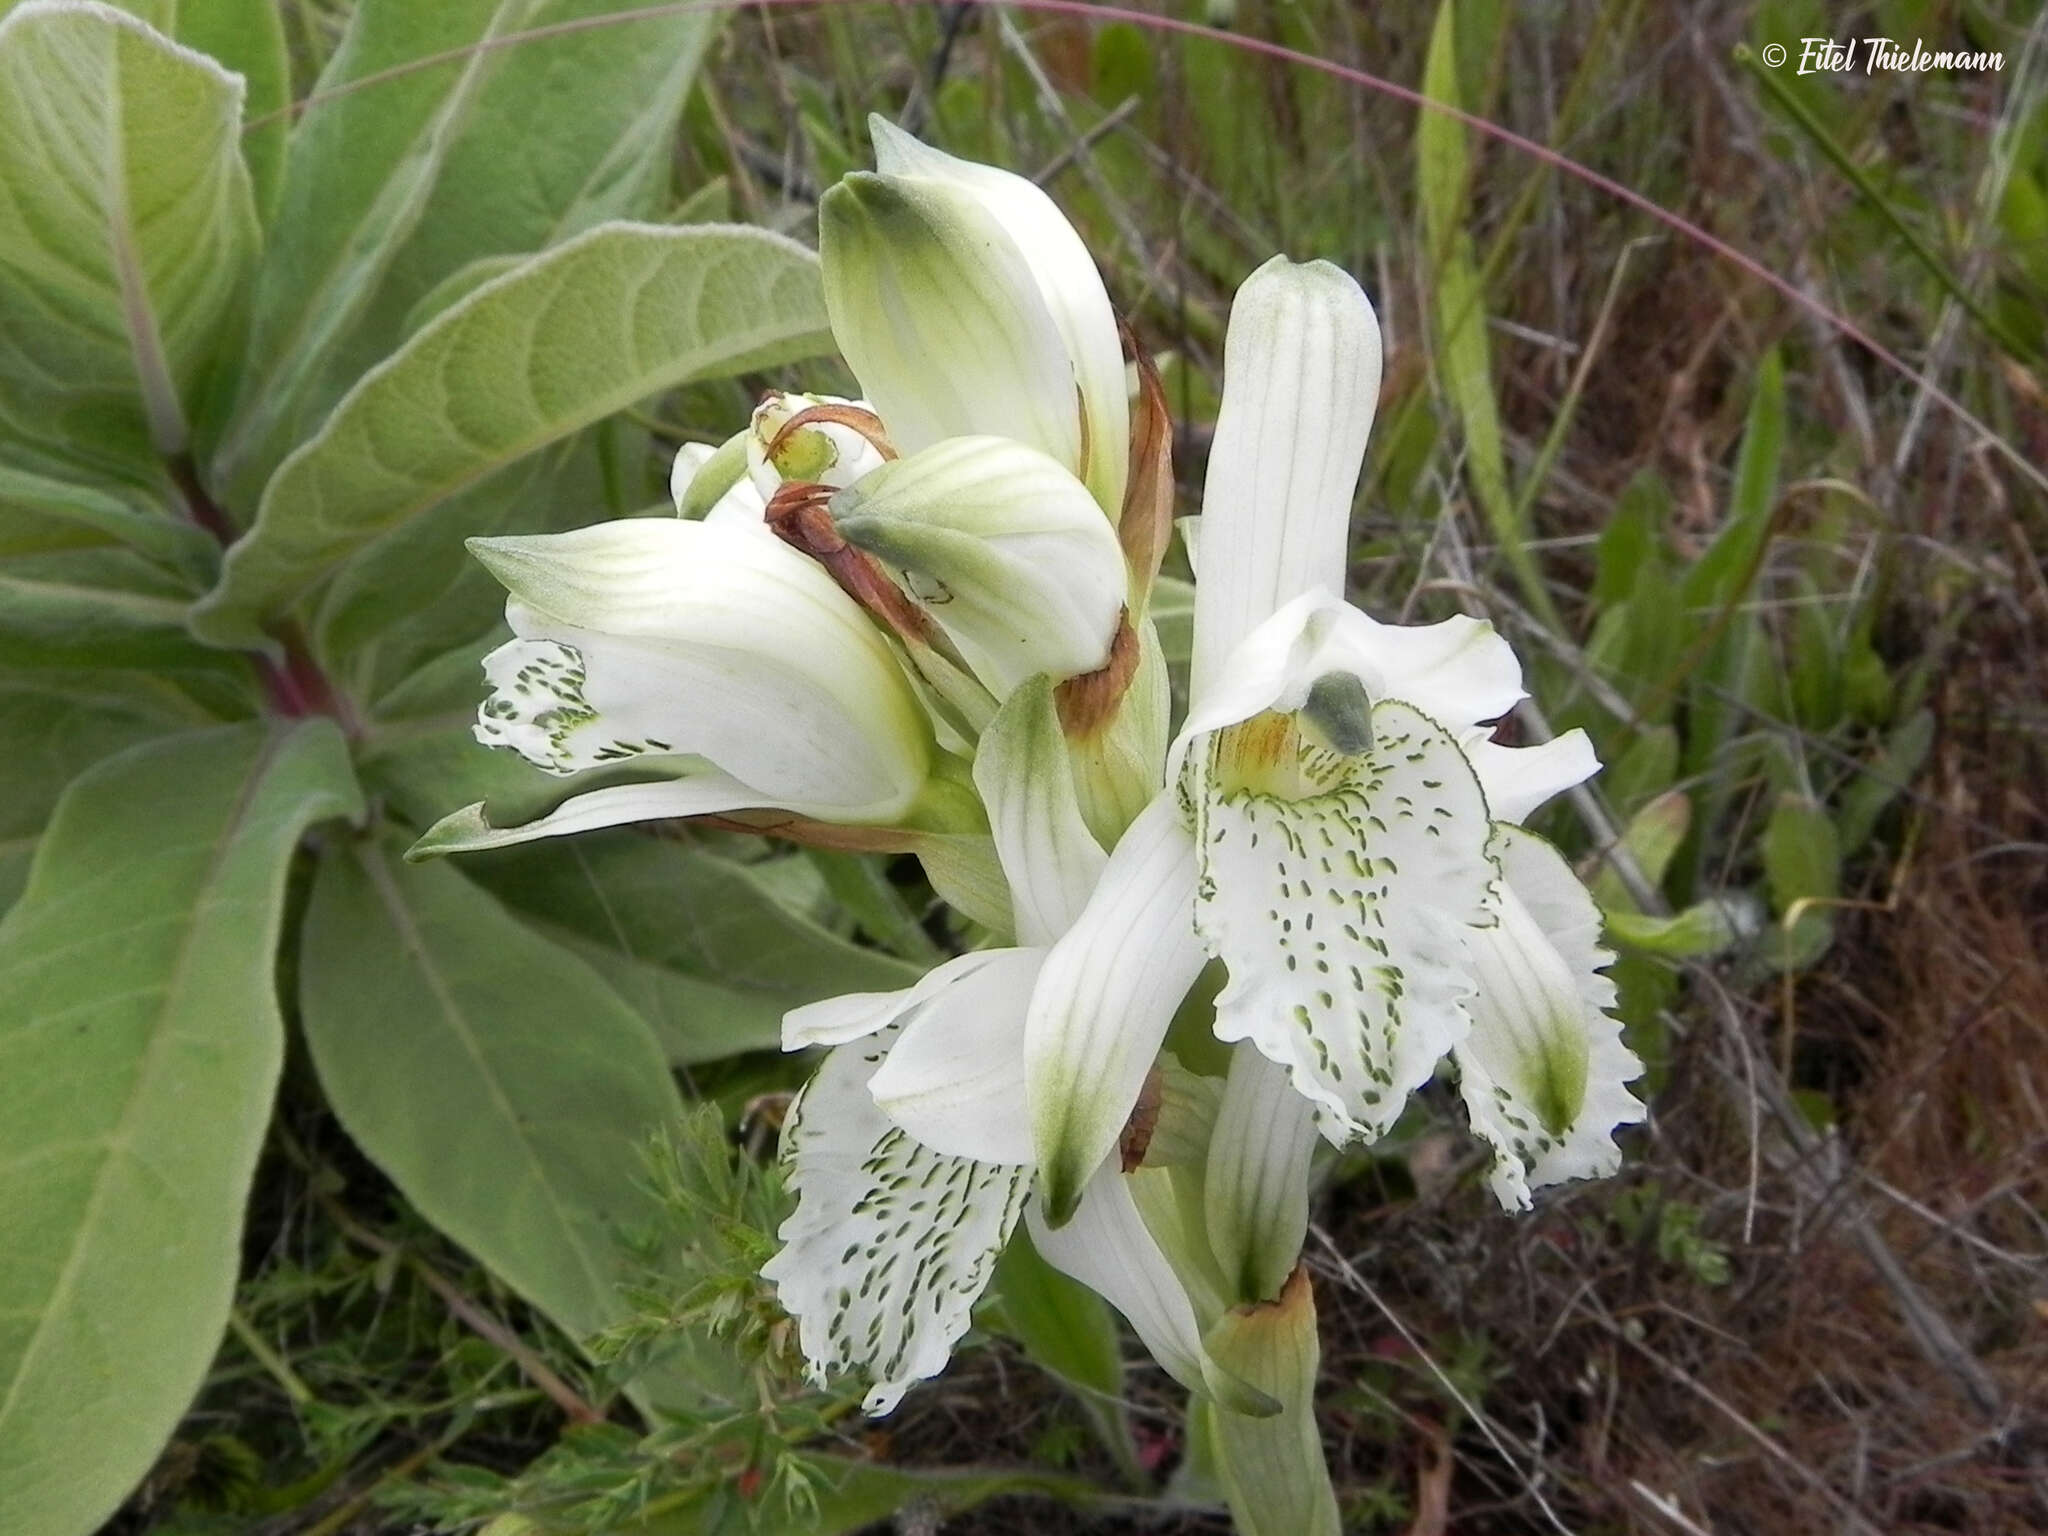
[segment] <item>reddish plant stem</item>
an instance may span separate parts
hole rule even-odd
[[[357,734],[358,722],[347,700],[339,694],[315,661],[306,640],[296,625],[286,624],[277,636],[282,659],[260,654],[253,657],[272,714],[293,719],[324,715],[337,719],[351,736]],[[180,453],[165,460],[167,472],[183,498],[188,517],[225,549],[231,547],[239,536],[232,520],[206,488],[189,453]]]

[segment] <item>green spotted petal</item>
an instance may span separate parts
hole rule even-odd
[[[871,1416],[891,1412],[910,1385],[943,1370],[1017,1222],[1030,1186],[1030,1166],[985,1163],[935,1152],[912,1139],[876,1108],[867,1086],[897,1037],[896,1027],[834,1050],[792,1106],[783,1134],[783,1155],[799,1205],[778,1232],[784,1247],[762,1270],[799,1328],[799,1338],[814,1379],[853,1369],[872,1382],[862,1407]]]
[[[1373,743],[1364,753],[1340,760],[1329,789],[1295,801],[1253,791],[1220,794],[1212,784],[1199,784],[1193,796],[1201,867],[1195,925],[1211,953],[1225,962],[1231,980],[1217,1000],[1216,1034],[1225,1041],[1246,1040],[1289,1071],[1295,1089],[1315,1104],[1319,1127],[1332,1142],[1378,1137],[1469,1027],[1465,1006],[1473,989],[1461,935],[1467,925],[1489,925],[1497,871],[1487,852],[1489,825],[1482,789],[1452,735],[1406,703],[1382,702],[1372,709]]]
[[[1505,1208],[1528,1208],[1532,1189],[1567,1179],[1605,1176],[1617,1170],[1621,1156],[1611,1136],[1617,1125],[1641,1120],[1645,1108],[1625,1087],[1642,1072],[1641,1063],[1622,1041],[1621,1025],[1611,1014],[1616,988],[1601,971],[1613,958],[1598,942],[1602,919],[1592,898],[1554,847],[1532,834],[1504,824],[1495,827],[1493,845],[1504,874],[1498,926],[1468,933],[1466,943],[1479,990],[1472,1004],[1473,1030],[1454,1052],[1473,1129],[1496,1150],[1491,1185]]]

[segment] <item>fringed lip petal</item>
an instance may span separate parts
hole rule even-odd
[[[893,1029],[836,1049],[793,1104],[784,1127],[783,1156],[798,1206],[778,1232],[783,1248],[762,1270],[797,1325],[799,1339],[815,1380],[842,1369],[863,1372],[872,1384],[862,1407],[871,1416],[891,1412],[910,1385],[943,1370],[1013,1230],[1029,1190],[1030,1168],[947,1156],[922,1145],[883,1115],[869,1093],[869,1081],[895,1041]]]
[[[1342,778],[1326,791],[1295,801],[1254,793],[1197,799],[1201,874],[1196,926],[1231,978],[1217,1000],[1216,1035],[1226,1041],[1247,1040],[1290,1072],[1294,1088],[1316,1106],[1318,1125],[1333,1142],[1380,1136],[1469,1026],[1464,1007],[1473,989],[1459,934],[1468,925],[1486,923],[1497,870],[1487,855],[1488,822],[1478,782],[1449,733],[1406,704],[1391,701],[1373,708],[1371,747],[1345,764]]]
[[[1381,334],[1370,304],[1354,279],[1325,261],[1297,264],[1276,256],[1245,281],[1233,301],[1225,343],[1224,389],[1203,498],[1191,690],[1205,699],[1225,662],[1247,636],[1280,608],[1308,593],[1338,598],[1343,588],[1350,507],[1377,403],[1381,370]]]
[[[1035,992],[1026,1029],[1027,1087],[1047,1217],[1055,1225],[1070,1217],[1085,1181],[1118,1140],[1175,1011],[1207,959],[1191,922],[1196,876],[1194,850],[1172,791],[1158,796],[1136,819],[1112,853],[1099,882],[1072,928],[1052,946]]]
[[[1549,843],[1516,827],[1495,828],[1494,847],[1504,873],[1501,924],[1468,933],[1466,942],[1480,987],[1472,1005],[1473,1029],[1455,1051],[1461,1089],[1474,1128],[1496,1151],[1490,1184],[1505,1208],[1526,1209],[1534,1188],[1571,1179],[1607,1176],[1621,1165],[1613,1130],[1643,1118],[1645,1107],[1625,1086],[1643,1072],[1612,1013],[1616,988],[1602,972],[1614,957],[1599,945],[1600,911],[1561,855]]]

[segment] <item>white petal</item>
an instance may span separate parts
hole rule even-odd
[[[1035,447],[1078,474],[1083,467],[1081,418],[1072,364],[1064,340],[1023,255],[999,221],[975,199],[927,178],[888,177],[856,172],[841,179],[819,204],[819,233],[827,307],[839,349],[882,418],[898,451],[910,454],[953,436],[1000,435]]]
[[[554,810],[522,825],[498,828],[489,822],[483,801],[447,815],[421,837],[408,854],[409,859],[508,846],[545,838],[642,821],[718,814],[735,810],[762,808],[758,792],[724,774],[709,772],[678,780],[601,788],[570,797]]]
[[[647,752],[698,755],[760,792],[755,802],[850,821],[898,820],[922,790],[930,759],[929,732],[915,697],[883,638],[819,566],[762,532],[663,518],[611,522],[565,534],[471,541],[473,550],[514,595],[506,616],[520,642],[493,657],[496,690],[482,710],[480,732],[561,773]]]
[[[1131,1182],[1110,1159],[1088,1181],[1073,1217],[1061,1227],[1050,1227],[1038,1200],[1027,1205],[1026,1218],[1032,1241],[1046,1261],[1099,1293],[1126,1318],[1158,1364],[1189,1390],[1256,1410],[1258,1395],[1212,1362],[1202,1344],[1204,1329],[1186,1287],[1147,1226],[1132,1195]],[[1164,1170],[1134,1177],[1170,1178]]]
[[[1592,777],[1601,766],[1586,732],[1576,728],[1543,744],[1526,747],[1506,747],[1492,742],[1488,731],[1477,728],[1466,736],[1465,750],[1484,789],[1493,820],[1519,824],[1554,796]]]
[[[877,469],[831,501],[833,525],[848,542],[874,556],[945,633],[982,684],[999,700],[1040,672],[1061,680],[1105,666],[1126,603],[1127,569],[1113,529],[1081,482],[1048,455],[1006,438],[981,436],[950,439]]]
[[[1033,987],[1045,956],[1039,949],[1003,949],[987,952],[987,963],[907,1013],[902,1034],[868,1087],[881,1111],[923,1144],[940,1152],[992,1162],[1030,1163],[1034,1157],[1025,1095],[1024,1030]]]
[[[992,833],[1011,891],[1016,935],[1022,945],[1048,946],[1075,923],[1108,861],[1083,819],[1049,680],[1039,679],[1015,691],[981,736],[972,771],[988,813]]]
[[[1378,321],[1356,280],[1327,262],[1298,265],[1276,256],[1245,281],[1233,303],[1226,340],[1223,401],[1212,446],[1202,508],[1192,688],[1201,699],[1235,647],[1273,612],[1306,593],[1342,596],[1350,507],[1377,401],[1382,366]]]
[[[1473,989],[1460,935],[1467,924],[1486,922],[1497,871],[1487,855],[1487,810],[1477,781],[1450,734],[1409,706],[1393,701],[1372,710],[1373,747],[1346,763],[1343,779],[1328,792],[1294,802],[1247,791],[1220,798],[1205,790],[1198,809],[1203,878],[1196,925],[1231,977],[1217,1001],[1216,1034],[1225,1041],[1250,1040],[1270,1059],[1289,1068],[1295,1089],[1318,1106],[1318,1124],[1333,1141],[1381,1135],[1468,1027],[1463,1005]]]
[[[1496,719],[1523,697],[1520,665],[1507,641],[1488,622],[1461,615],[1424,625],[1383,625],[1355,607],[1345,607],[1312,664],[1320,672],[1343,668],[1360,678],[1374,699],[1398,699],[1441,721],[1454,725]]]
[[[1065,1220],[1085,1181],[1117,1142],[1175,1012],[1206,960],[1192,923],[1196,873],[1194,850],[1172,791],[1155,799],[1123,835],[1080,917],[1049,953],[1033,999],[1026,1038],[1028,1092],[1043,1195],[1051,1221]]]
[[[1295,598],[1252,631],[1218,669],[1208,690],[1194,699],[1182,741],[1270,710],[1293,712],[1301,707],[1314,683],[1333,672],[1356,676],[1373,702],[1398,700],[1456,729],[1499,717],[1522,697],[1520,666],[1509,646],[1488,623],[1461,616],[1425,626],[1382,625],[1349,604],[1319,593]]]
[[[1087,463],[1077,471],[1113,520],[1121,513],[1129,446],[1128,390],[1123,352],[1114,313],[1100,275],[1087,247],[1051,198],[1031,181],[1000,169],[961,159],[926,145],[880,117],[870,115],[878,171],[888,175],[928,178],[969,192],[993,216],[1018,248],[1066,348],[1086,421]]]
[[[742,477],[723,493],[704,515],[703,522],[709,526],[759,528],[765,523],[766,501],[750,479]]]
[[[1601,919],[1593,900],[1560,854],[1545,841],[1517,828],[1499,826],[1495,846],[1505,874],[1499,925],[1469,932],[1466,940],[1479,986],[1471,1033],[1455,1052],[1462,1091],[1474,1129],[1496,1149],[1491,1184],[1505,1208],[1527,1208],[1532,1188],[1573,1178],[1606,1176],[1621,1164],[1612,1130],[1643,1118],[1644,1106],[1624,1086],[1642,1073],[1641,1063],[1622,1041],[1621,1025],[1611,1014],[1616,989],[1600,971],[1613,959],[1598,943]]]
[[[912,987],[889,992],[851,993],[795,1008],[784,1014],[782,1040],[784,1051],[845,1044],[885,1028],[925,1003],[969,979],[1007,950],[979,950],[955,957],[929,972]]]
[[[798,1206],[779,1231],[783,1248],[762,1270],[793,1319],[815,1380],[837,1370],[858,1369],[873,1382],[863,1409],[874,1416],[891,1411],[911,1384],[943,1370],[1013,1228],[1029,1189],[1029,1167],[981,1163],[937,1153],[921,1145],[882,1115],[869,1096],[867,1083],[895,1038],[887,1033],[834,1050],[792,1107],[783,1132],[783,1155]]]

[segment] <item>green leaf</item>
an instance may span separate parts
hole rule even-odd
[[[1778,969],[1801,969],[1817,960],[1831,942],[1833,927],[1832,903],[1840,897],[1841,843],[1827,807],[1802,795],[1781,794],[1766,825],[1760,844],[1773,905],[1780,919],[1767,944],[1767,956]]]
[[[1680,753],[1678,733],[1671,725],[1656,725],[1638,732],[1626,750],[1603,772],[1600,782],[1610,804],[1623,813],[1634,811],[1671,786],[1676,777]]]
[[[160,677],[112,672],[87,674],[40,672],[0,673],[0,737],[10,748],[0,760],[0,915],[21,895],[44,825],[63,790],[82,770],[118,751],[153,738],[218,722]]]
[[[1935,723],[1932,711],[1920,708],[1890,731],[1881,748],[1841,794],[1839,814],[1840,844],[1845,855],[1857,851],[1868,841],[1885,809],[1910,787],[1926,761],[1933,743]]]
[[[37,437],[65,442],[79,462],[129,477],[149,473],[154,455],[179,453],[187,446],[190,412],[221,331],[255,256],[259,230],[238,143],[241,83],[204,57],[176,46],[134,19],[113,10],[31,2],[0,18],[0,200],[10,211],[0,222],[0,417],[32,425]]]
[[[183,627],[190,600],[190,587],[129,550],[90,548],[0,560],[0,648],[10,665],[20,667],[65,666],[104,668],[241,665],[239,660],[198,646]]]
[[[407,313],[402,325],[402,335],[409,337],[455,303],[485,283],[514,269],[527,258],[521,254],[514,253],[480,257],[458,268],[427,291]]]
[[[1073,1385],[1107,1398],[1119,1398],[1123,1388],[1123,1366],[1118,1329],[1102,1298],[1047,1263],[1031,1245],[1028,1233],[1020,1233],[998,1262],[994,1288],[1002,1327],[1022,1344],[1033,1361]]]
[[[1690,829],[1692,813],[1691,799],[1682,791],[1670,790],[1648,802],[1632,817],[1622,837],[1622,845],[1634,859],[1645,880],[1653,889],[1659,886]],[[1620,895],[1624,887],[1612,867],[1603,867],[1595,883],[1596,896],[1605,904],[1621,905]]]
[[[244,117],[253,124],[240,135],[240,148],[249,172],[257,208],[267,224],[276,211],[284,177],[289,146],[290,63],[279,0],[176,0],[173,34],[177,41],[211,57],[245,82]]]
[[[1501,423],[1493,385],[1486,322],[1486,297],[1471,238],[1464,225],[1470,170],[1465,124],[1443,112],[1424,110],[1417,124],[1417,175],[1426,246],[1435,274],[1433,302],[1441,376],[1464,431],[1467,453],[1466,468],[1477,500],[1532,609],[1554,629],[1563,629],[1527,543],[1529,534],[1509,486]],[[1437,12],[1424,70],[1423,95],[1452,109],[1461,106],[1456,0],[1442,0]]]
[[[831,895],[859,928],[889,953],[925,966],[940,964],[949,957],[922,928],[920,915],[904,892],[890,880],[884,855],[855,854],[812,848],[805,854]]]
[[[1748,911],[1734,898],[1709,897],[1666,919],[1612,908],[1604,912],[1607,934],[1617,943],[1650,954],[1679,959],[1709,956],[1727,949],[1756,925]]]
[[[652,1138],[675,1124],[682,1107],[660,1050],[646,1025],[585,963],[527,930],[449,865],[406,866],[388,849],[365,839],[322,861],[307,913],[300,968],[302,1022],[319,1078],[345,1128],[420,1212],[573,1336],[581,1340],[631,1316],[619,1288],[631,1275],[624,1239],[658,1229],[661,1210],[646,1183],[643,1155]],[[697,1365],[702,1379],[661,1369],[644,1379],[647,1390],[662,1401],[699,1403],[729,1386],[707,1357]]]
[[[1781,795],[1766,825],[1762,841],[1762,855],[1775,909],[1783,916],[1800,900],[1831,900],[1840,896],[1840,853],[1835,828],[1825,806],[1801,795]]]
[[[1786,422],[1783,365],[1776,349],[1767,352],[1759,366],[1734,473],[1726,522],[1722,532],[1685,578],[1681,593],[1687,609],[1715,608],[1739,601],[1753,583],[1770,533],[1777,496]],[[1702,621],[1711,616],[1695,612],[1694,618]]]
[[[407,314],[435,285],[478,258],[543,251],[609,218],[652,216],[663,209],[673,132],[699,60],[724,18],[715,8],[629,16],[643,0],[361,0],[294,136],[291,163],[256,289],[246,377],[215,467],[232,506],[251,508],[274,466],[315,427],[358,376],[397,346]],[[617,14],[618,22],[521,40],[515,34]]]
[[[208,639],[231,645],[257,643],[261,618],[275,613],[353,552],[504,466],[649,395],[693,379],[725,376],[820,353],[830,345],[815,257],[792,241],[757,229],[699,226],[679,229],[613,224],[589,232],[487,283],[450,307],[356,385],[314,438],[293,454],[266,487],[255,527],[229,554],[222,584],[196,610],[194,624]]]
[[[363,692],[374,692],[375,680],[362,674],[371,667],[378,679],[401,675],[409,660],[501,627],[505,591],[465,546],[465,538],[548,531],[568,517],[588,522],[595,514],[601,481],[586,432],[511,465],[376,540],[346,561],[325,586],[311,630],[316,654],[326,668],[352,679]]]
[[[118,546],[134,551],[168,573],[187,578],[194,590],[211,584],[218,569],[220,548],[201,528],[173,517],[165,508],[144,500],[0,465],[0,557],[67,549]]]
[[[1670,491],[1654,470],[1643,469],[1630,480],[1617,499],[1614,512],[1597,537],[1595,548],[1596,572],[1590,598],[1595,610],[1602,610],[1645,589],[1653,592],[1666,575],[1665,528],[1671,516]]]
[[[139,742],[216,723],[194,704],[162,679],[116,673],[71,676],[38,672],[0,672],[0,739],[9,747],[0,757],[0,842],[37,836],[67,784],[91,765]]]
[[[274,732],[253,724],[171,736],[104,761],[68,789],[38,851],[26,891],[0,925],[0,1080],[8,1084],[9,1110],[0,1120],[0,1164],[6,1171],[8,1261],[0,1269],[0,1470],[11,1534],[87,1536],[147,1470],[203,1379],[225,1325],[240,1257],[239,1226],[284,1049],[274,978],[285,874],[300,833],[314,821],[360,812],[340,731],[324,720]]]
[[[703,988],[665,986],[643,976],[641,997],[658,1001],[657,1021],[673,1058],[700,1061],[778,1045],[780,1016],[790,1008],[849,992],[898,990],[915,984],[924,968],[854,944],[786,905],[756,868],[680,842],[618,830],[500,850],[466,858],[462,868],[529,921]],[[730,999],[730,1016],[715,1009],[721,994]]]
[[[1119,1329],[1107,1303],[1096,1293],[1048,1264],[1032,1246],[1027,1232],[1019,1230],[998,1262],[994,1283],[997,1316],[1002,1330],[1018,1341],[1032,1361],[1074,1389],[1095,1430],[1118,1463],[1143,1483],[1129,1421],[1122,1410],[1123,1370]]]

